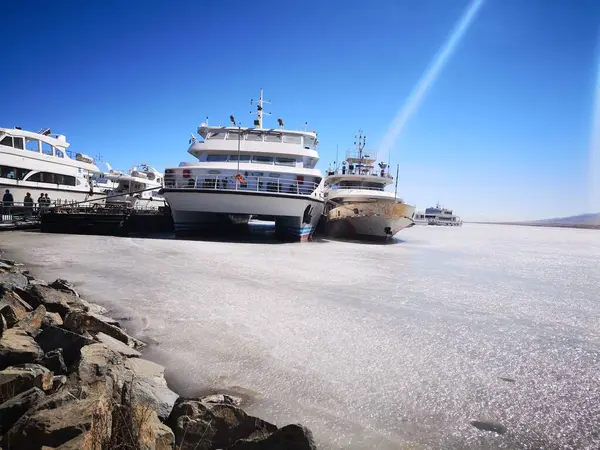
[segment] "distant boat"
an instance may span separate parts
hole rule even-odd
[[[109,172],[104,174],[103,177],[115,184],[114,188],[107,190],[106,206],[122,205],[130,208],[143,209],[154,209],[165,206],[166,203],[164,198],[159,192],[163,185],[163,175],[155,169],[145,164],[141,164],[139,168],[135,166],[126,173],[114,170],[109,166]]]
[[[441,206],[438,202],[435,207],[426,208],[425,212],[417,212],[414,218],[415,224],[420,225],[447,226],[462,226],[463,222],[460,217],[454,215],[452,210]]]

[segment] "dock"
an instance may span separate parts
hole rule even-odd
[[[163,207],[156,209],[149,209],[118,207],[110,207],[99,205],[84,205],[86,206],[62,207],[56,207],[44,212],[40,216],[40,228],[42,232],[53,233],[80,234],[87,234],[117,236],[146,235],[160,233],[173,232],[173,224],[169,207]]]

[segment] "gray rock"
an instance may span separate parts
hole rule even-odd
[[[81,356],[78,368],[78,374],[79,378],[83,384],[91,384],[102,380],[109,374],[109,370],[114,366],[119,365],[123,363],[123,359],[121,355],[105,346],[104,344],[96,343],[81,348]]]
[[[95,335],[97,340],[105,345],[109,348],[119,353],[124,356],[133,358],[135,357],[139,358],[142,354],[133,348],[118,340],[104,333],[100,332]]]
[[[95,343],[93,339],[87,338],[78,334],[62,328],[52,326],[42,330],[42,332],[35,338],[43,351],[48,352],[61,348],[64,360],[67,366],[71,366],[74,362],[78,360],[80,356],[80,351],[82,347]]]
[[[49,286],[55,289],[63,291],[68,292],[78,297],[80,297],[79,293],[75,290],[74,285],[66,280],[58,278],[53,282],[49,285]]]
[[[51,326],[62,326],[63,324],[63,320],[59,313],[55,313],[47,312],[42,320],[42,328],[48,327]]]
[[[4,435],[14,424],[18,420],[31,408],[45,396],[44,392],[38,388],[34,387],[19,394],[9,400],[6,401],[0,405],[0,436]]]
[[[0,313],[5,319],[6,325],[7,323],[6,329],[11,328],[17,324],[20,319],[20,317],[24,317],[26,313],[20,314],[18,310],[16,310],[12,305],[6,305],[0,309]]]
[[[24,365],[12,366],[0,371],[0,404],[21,393],[34,387],[38,388],[44,391],[52,389],[52,373],[46,368],[38,364],[22,364]]]
[[[112,324],[117,322],[103,316],[82,311],[75,311],[68,312],[64,322],[64,327],[72,331],[79,333],[86,331],[94,334],[101,332],[106,334],[132,347],[137,347],[144,346],[139,341],[126,334],[123,330]]]
[[[29,336],[25,331],[18,328],[12,328],[5,331],[0,339],[0,370],[10,366],[25,363],[30,363],[35,361],[43,355],[43,351],[32,337]]]
[[[0,337],[3,335],[4,331],[8,329],[8,325],[4,316],[0,313]]]
[[[201,397],[201,401],[205,403],[220,403],[232,405],[237,406],[241,405],[242,399],[238,397],[222,394],[216,394],[212,395]]]
[[[55,375],[54,377],[53,375],[53,380],[52,391],[55,392],[67,384],[68,378],[64,375]]]
[[[24,301],[18,294],[13,291],[5,291],[0,292],[0,309],[5,315],[7,310],[6,307],[8,306],[12,309],[13,313],[12,314],[19,320],[27,313],[33,310],[30,304]]]
[[[316,450],[316,445],[311,431],[307,428],[301,425],[297,425],[293,424],[282,427],[264,439],[252,440],[239,440],[231,446],[226,450]]]
[[[61,291],[42,285],[32,285],[28,290],[19,291],[19,294],[30,304],[35,307],[42,305],[46,307],[47,311],[59,313],[61,316],[65,316],[70,310],[69,302],[66,300],[70,297],[76,298],[72,294]]]
[[[150,405],[156,410],[159,418],[164,421],[168,418],[177,399],[178,395],[169,388],[164,377],[164,367],[150,361],[139,358],[130,358],[125,360],[124,365],[125,371],[121,372],[119,382],[130,382],[131,397],[133,403]]]
[[[227,448],[240,440],[258,440],[266,438],[277,430],[276,426],[258,418],[247,415],[244,411],[233,405],[221,403],[206,403],[198,399],[179,398],[176,403],[166,423],[170,426],[174,432],[177,446],[183,450],[205,450]]]
[[[62,348],[58,348],[58,349],[47,352],[40,361],[41,363],[55,374],[67,374],[67,368],[63,356],[62,352]]]
[[[488,421],[475,420],[470,422],[471,425],[480,430],[494,432],[498,434],[504,434],[507,430],[505,426],[499,423]]]
[[[0,273],[0,288],[4,288],[5,290],[24,289],[28,286],[28,279],[23,274],[19,273],[11,272],[5,273]]]

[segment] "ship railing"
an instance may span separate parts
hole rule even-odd
[[[184,178],[173,175],[165,175],[165,188],[190,189],[197,189],[221,191],[236,191],[259,192],[305,195],[310,195],[316,190],[319,184],[311,181],[285,179],[274,177],[258,177],[250,176],[237,179],[235,175],[210,175],[192,176],[188,178]]]
[[[365,191],[363,190],[371,191],[388,192],[392,192],[390,191],[385,191],[384,187],[356,186],[348,186],[332,185],[331,188],[333,190],[355,191]]]

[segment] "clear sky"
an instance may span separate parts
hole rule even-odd
[[[189,136],[208,115],[211,123],[227,123],[231,113],[246,126],[252,123],[249,101],[263,87],[273,115],[264,124],[275,126],[278,116],[292,129],[305,123],[320,136],[321,170],[336,158],[336,145],[342,157],[360,127],[367,136],[367,146],[376,150],[393,120],[471,2],[467,0],[311,1],[234,1],[220,2],[131,0],[127,1],[53,1],[3,0],[0,39],[4,64],[0,76],[0,125],[36,130],[45,127],[66,135],[72,150],[101,157],[118,169],[145,162],[161,170],[193,158],[186,153]],[[400,164],[399,194],[420,209],[439,201],[467,219],[530,219],[600,211],[600,198],[589,189],[590,165],[590,144],[600,43],[600,0],[486,0],[392,147],[392,165]]]

